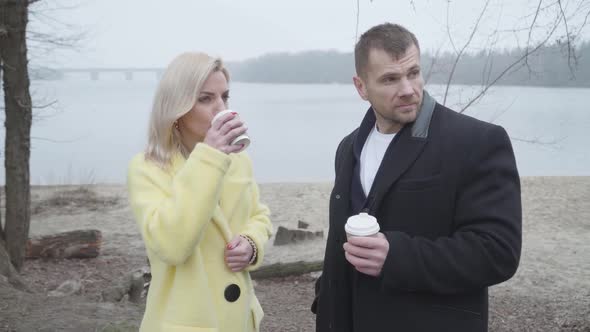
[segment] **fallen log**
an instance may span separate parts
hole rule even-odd
[[[98,256],[102,242],[102,236],[100,230],[77,230],[73,231],[31,238],[27,241],[25,254],[25,258],[29,259],[42,258],[94,258]]]
[[[151,282],[151,276],[150,267],[148,266],[140,270],[134,272],[120,282],[114,283],[116,285],[102,292],[103,301],[116,302],[121,301],[126,294],[129,294],[129,301],[138,303],[144,295],[142,291],[145,290],[146,295],[149,290],[149,286]],[[256,270],[249,273],[252,279],[258,279],[275,278],[300,275],[313,272],[321,271],[323,267],[323,260],[318,261],[300,261],[285,263],[277,263],[263,266]]]
[[[260,268],[249,273],[253,279],[261,279],[270,278],[291,276],[296,275],[300,275],[317,271],[321,271],[323,266],[323,261],[301,261],[286,263],[277,263],[260,267]]]

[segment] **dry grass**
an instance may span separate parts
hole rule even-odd
[[[122,199],[118,196],[102,196],[88,186],[81,186],[76,188],[59,190],[54,192],[48,197],[33,202],[32,207],[32,214],[40,214],[47,211],[59,210],[63,213],[64,211],[73,212],[77,210],[84,209],[90,211],[95,211],[104,208],[112,207],[118,205]]]

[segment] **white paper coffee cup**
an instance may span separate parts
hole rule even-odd
[[[347,222],[345,225],[345,230],[347,237],[352,236],[375,236],[379,232],[380,228],[376,218],[364,212],[362,212],[357,215],[354,215],[348,218]]]
[[[249,146],[251,141],[248,135],[244,133],[244,134],[241,135],[235,138],[231,143],[231,145],[243,145],[243,147],[240,151],[244,150],[245,149]],[[220,118],[226,114],[231,113],[236,111],[228,110],[223,110],[215,115],[212,120],[211,122],[212,124]]]

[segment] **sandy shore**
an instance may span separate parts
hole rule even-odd
[[[534,326],[548,326],[542,331],[578,331],[576,327],[590,328],[590,177],[527,177],[522,179],[523,217],[523,249],[520,267],[516,275],[508,282],[492,287],[490,311],[492,316],[491,331],[537,331]],[[110,283],[114,273],[122,274],[145,265],[145,251],[127,202],[126,188],[122,185],[94,185],[81,189],[77,187],[35,187],[32,191],[33,212],[31,226],[31,236],[88,228],[101,230],[103,234],[103,248],[99,259],[85,262],[55,262],[29,261],[25,266],[25,279],[35,285],[34,290],[42,293],[70,277],[86,280],[83,296],[94,298],[102,285]],[[312,229],[324,229],[327,235],[328,217],[328,200],[331,189],[330,183],[277,183],[261,185],[261,198],[271,209],[275,229],[281,225],[295,229],[299,220],[309,223]],[[323,258],[324,240],[317,240],[296,245],[274,247],[271,240],[268,244],[265,264],[303,260],[318,260]],[[269,308],[268,324],[278,326],[290,312],[279,304],[262,302]],[[305,293],[305,300],[295,304],[301,308],[301,319],[309,326],[313,325],[308,309],[310,295]],[[31,301],[28,311],[29,315],[46,315],[49,305],[42,309],[34,309],[44,305],[37,299]],[[104,321],[108,322],[122,307],[100,305],[101,310],[106,310]],[[0,330],[3,319],[10,324],[18,324],[22,310],[6,317],[0,316]],[[138,323],[140,309],[132,309],[132,314],[117,315],[121,320],[130,315],[133,324]],[[78,196],[87,196],[84,200],[65,196],[56,200],[59,194],[79,189]],[[51,309],[56,306],[55,299],[51,302]],[[266,286],[260,285],[262,294]],[[11,305],[0,308],[9,310]],[[283,285],[268,293],[272,294]],[[22,297],[18,303],[25,303]],[[63,323],[68,317],[62,316]],[[98,325],[102,316],[97,318]],[[274,331],[271,327],[265,331]]]
[[[523,218],[523,259],[521,271],[528,269],[532,272],[548,265],[561,267],[562,272],[573,269],[590,271],[590,260],[580,261],[583,252],[589,252],[590,241],[581,235],[590,235],[590,177],[527,177],[522,179]],[[142,264],[145,256],[144,248],[131,212],[128,206],[126,188],[122,185],[94,185],[89,188],[105,200],[116,199],[118,203],[110,207],[97,205],[84,209],[75,206],[39,208],[43,212],[32,215],[31,236],[47,234],[76,229],[93,228],[102,230],[104,238],[104,255],[129,255]],[[280,226],[296,228],[299,220],[309,223],[314,230],[323,229],[327,235],[328,221],[328,202],[332,185],[328,183],[268,183],[260,185],[261,200],[270,207],[275,230]],[[323,259],[324,240],[317,240],[291,246],[272,246],[272,238],[267,245],[266,263]],[[67,190],[64,186],[35,187],[32,192],[33,207],[38,202],[46,199],[57,192]],[[64,212],[71,208],[69,215]],[[561,272],[561,280],[566,276]]]
[[[145,261],[145,250],[130,208],[127,203],[128,199],[125,185],[94,185],[86,187],[98,195],[97,199],[102,199],[108,202],[117,201],[113,206],[103,206],[99,203],[86,203],[83,198],[81,203],[91,207],[85,209],[75,204],[67,204],[63,206],[53,206],[45,203],[36,209],[41,213],[33,213],[30,231],[31,237],[78,229],[99,229],[103,234],[103,248],[102,255],[122,255],[130,257],[133,262],[143,265]],[[327,236],[328,224],[328,203],[331,187],[330,183],[273,183],[260,185],[261,199],[271,210],[271,217],[275,231],[280,226],[296,229],[298,220],[304,221],[310,224],[310,230],[323,230]],[[324,240],[317,240],[289,246],[273,246],[274,235],[267,244],[265,262],[268,264],[301,260],[322,260],[325,246]],[[77,186],[44,186],[32,188],[33,211],[37,202],[44,202],[57,193],[70,190],[78,190]]]

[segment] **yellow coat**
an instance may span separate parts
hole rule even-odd
[[[152,279],[140,331],[145,332],[167,331],[184,332],[225,332],[258,331],[263,312],[255,295],[248,271],[255,269],[261,264],[264,256],[264,246],[271,234],[272,228],[267,207],[260,203],[258,188],[253,178],[250,158],[244,153],[228,155],[199,142],[186,160],[179,154],[173,158],[171,167],[165,171],[152,162],[146,161],[143,154],[136,155],[129,165],[128,186],[131,206],[140,229],[151,265]],[[224,248],[233,236],[239,234],[248,235],[256,244],[258,252],[257,262],[243,271],[235,273],[228,269],[224,261]],[[240,296],[233,302],[229,302],[225,297],[226,287],[233,284],[239,286]]]

